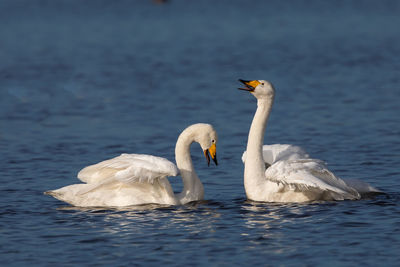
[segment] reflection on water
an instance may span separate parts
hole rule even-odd
[[[316,214],[320,215],[327,211],[326,207],[335,206],[334,202],[295,204],[291,204],[263,203],[250,201],[245,201],[241,207],[245,228],[243,228],[241,234],[247,242],[247,250],[253,250],[257,249],[261,246],[267,249],[263,253],[281,255],[279,254],[294,255],[301,255],[305,245],[309,246],[309,241],[314,239],[316,235],[320,234],[325,230],[319,229],[318,220],[314,219]]]
[[[316,205],[308,204],[290,204],[262,203],[258,202],[246,201],[246,204],[242,206],[242,210],[249,211],[245,213],[246,217],[248,220],[249,228],[255,225],[273,223],[279,221],[280,224],[285,223],[290,223],[299,218],[306,220],[311,217],[313,211],[317,209]]]
[[[102,231],[112,234],[117,234],[121,237],[125,235],[146,233],[150,229],[155,229],[164,230],[173,229],[173,231],[183,231],[190,234],[189,239],[196,238],[200,234],[204,232],[215,232],[215,225],[221,216],[217,209],[206,206],[207,201],[202,201],[198,202],[194,202],[184,206],[172,206],[153,204],[140,205],[127,207],[110,208],[76,207],[71,206],[59,207],[58,209],[62,211],[71,211],[75,213],[83,212],[89,216],[96,216],[96,221],[100,218],[105,223]],[[91,225],[97,228],[97,223]],[[85,222],[90,225],[90,221]],[[181,239],[182,242],[187,239]]]
[[[288,212],[300,213],[301,211],[296,207],[291,207],[287,205],[264,204],[250,201],[246,201],[241,207],[244,212],[243,214],[243,218],[245,222],[245,226],[242,236],[247,236],[246,240],[248,241],[247,249],[251,250],[268,242],[270,249],[269,253],[274,253],[278,254],[286,252],[287,253],[293,250],[295,248],[287,247],[283,247],[281,240],[287,240],[286,232],[279,229],[282,228],[284,223],[288,224],[293,222],[293,219],[288,218]],[[250,230],[256,230],[255,233]]]

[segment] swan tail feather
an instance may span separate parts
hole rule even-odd
[[[374,193],[383,193],[382,191],[372,186],[367,183],[357,179],[343,179],[346,184],[350,187],[355,189],[355,190],[361,194]]]

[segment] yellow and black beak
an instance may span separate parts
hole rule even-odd
[[[240,79],[238,80],[241,82],[245,85],[245,88],[238,88],[239,90],[243,90],[251,92],[253,92],[255,89],[260,83],[260,82],[256,80],[250,81],[248,81]]]
[[[204,154],[207,160],[208,166],[210,165],[210,155],[212,159],[217,166],[218,164],[216,154],[216,146],[214,142],[209,149],[204,150]]]

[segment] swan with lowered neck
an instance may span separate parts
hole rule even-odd
[[[268,119],[272,106],[276,89],[268,81],[262,80],[244,81],[246,80],[238,80],[246,86],[238,89],[247,91],[253,94],[257,99],[257,109],[250,128],[248,139],[247,148],[243,155],[242,159],[244,163],[244,185],[246,193],[248,199],[255,201],[270,202],[302,202],[320,200],[332,200],[359,199],[362,194],[370,192],[381,192],[368,184],[358,180],[344,180],[337,177],[327,169],[325,164],[319,160],[309,158],[302,148],[296,146],[275,144],[275,145],[263,145],[264,135]]]
[[[217,133],[210,124],[199,123],[187,127],[178,138],[175,149],[176,165],[164,158],[141,154],[123,154],[119,156],[84,168],[78,174],[78,178],[85,184],[76,184],[63,187],[60,189],[44,192],[72,205],[82,207],[97,206],[118,207],[153,203],[156,204],[177,205],[200,200],[204,198],[204,187],[194,170],[190,154],[190,147],[193,142],[199,143],[209,164],[211,158],[217,166],[216,149]],[[180,173],[183,183],[183,191],[175,195],[167,178],[169,176],[175,176]]]

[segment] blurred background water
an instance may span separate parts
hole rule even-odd
[[[138,265],[327,265],[397,265],[400,259],[400,115],[400,1],[261,1],[194,1],[172,0],[162,4],[151,1],[115,0],[55,1],[1,0],[0,5],[0,255],[3,266],[97,265],[115,266]],[[76,174],[83,167],[123,153],[147,153],[174,160],[174,147],[178,135],[186,126],[198,122],[212,122],[219,134],[218,152],[219,166],[207,167],[200,148],[194,144],[192,151],[195,167],[205,186],[205,201],[177,207],[148,206],[118,210],[75,208],[43,194],[47,190],[77,183]],[[292,204],[253,203],[246,200],[243,187],[243,167],[240,159],[246,145],[248,131],[256,106],[255,98],[237,89],[237,78],[270,80],[276,86],[277,94],[264,143],[288,143],[303,146],[311,156],[327,161],[331,170],[341,177],[362,179],[385,191],[386,195],[356,201]],[[170,178],[175,191],[182,189],[180,178]]]

